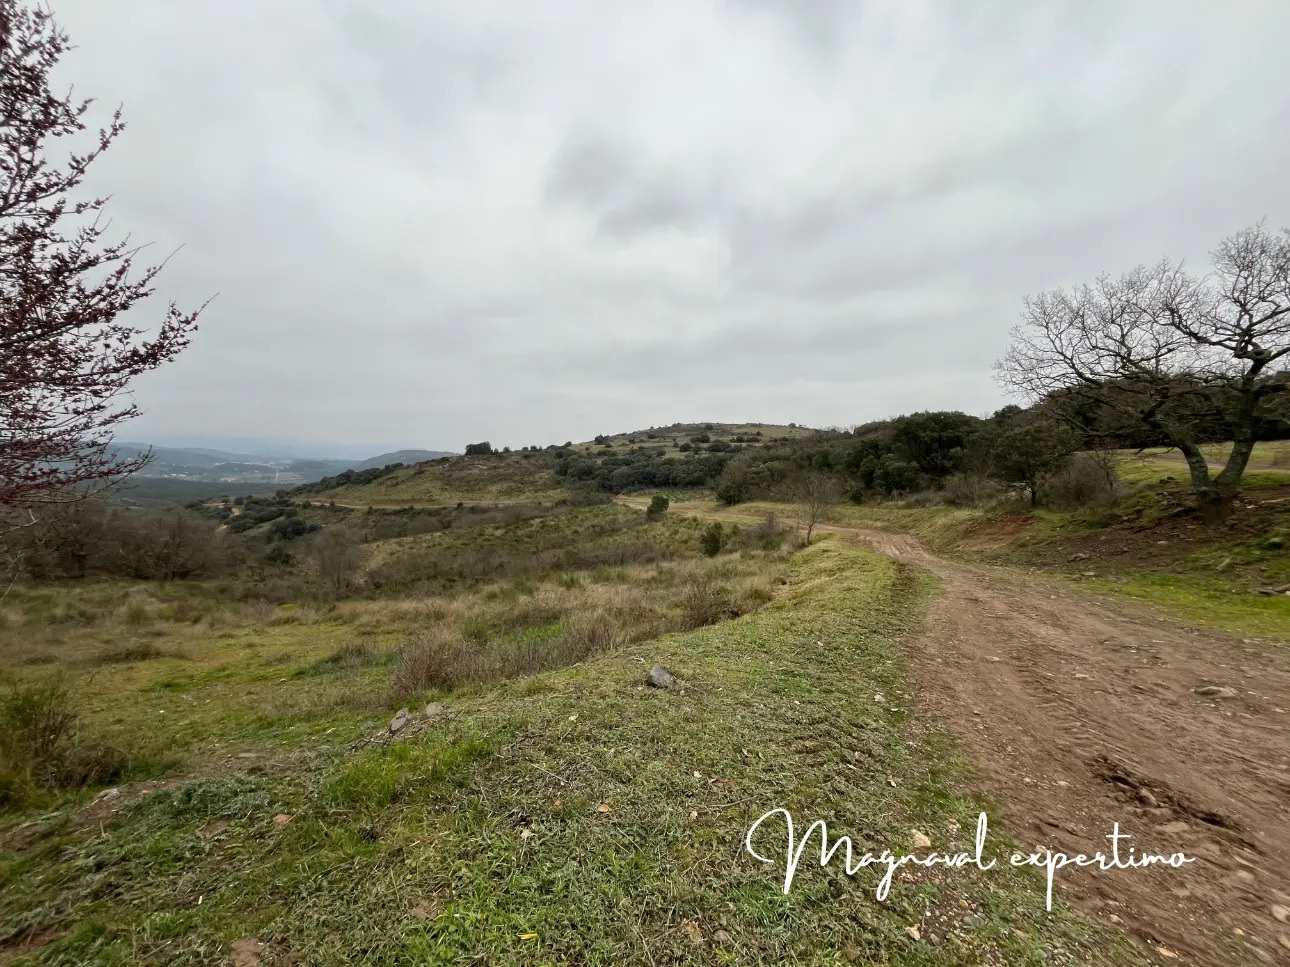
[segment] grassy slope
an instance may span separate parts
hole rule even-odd
[[[768,608],[734,622],[629,647],[580,666],[450,699],[448,717],[416,740],[355,752],[324,750],[257,773],[201,779],[140,800],[107,826],[76,829],[65,812],[38,820],[25,847],[0,858],[0,938],[31,927],[47,942],[27,959],[41,964],[222,961],[238,937],[265,940],[262,962],[579,964],[1090,963],[1129,961],[1138,955],[1060,912],[1046,917],[1040,880],[1008,870],[901,878],[882,905],[871,899],[877,877],[803,868],[790,896],[780,894],[781,875],[739,852],[748,823],[769,808],[787,805],[801,821],[823,817],[867,846],[909,851],[914,827],[927,832],[937,849],[966,848],[977,806],[952,794],[954,766],[941,740],[908,719],[908,688],[896,643],[916,619],[927,586],[888,560],[826,540],[798,558],[791,579]],[[659,660],[689,683],[682,694],[643,688],[643,669]]]
[[[666,455],[675,456],[680,454],[679,446],[695,436],[706,434],[713,441],[729,441],[736,436],[753,436],[760,431],[759,443],[770,443],[783,439],[797,439],[810,436],[818,431],[808,427],[753,423],[708,423],[700,422],[607,435],[611,446],[605,447],[592,441],[574,444],[572,449],[586,453],[609,453],[629,450],[639,446],[662,447]]]
[[[1142,451],[1120,451],[1119,467],[1121,478],[1129,482],[1154,482],[1164,477],[1173,476],[1180,480],[1186,480],[1188,471],[1181,453],[1175,449],[1150,448]],[[1247,467],[1246,489],[1257,489],[1261,486],[1276,486],[1290,482],[1290,441],[1267,441],[1256,443]],[[1220,469],[1231,450],[1231,443],[1203,445],[1201,449],[1213,473]]]
[[[551,502],[570,495],[560,479],[552,475],[553,458],[547,452],[515,452],[484,457],[455,457],[451,461],[424,463],[401,469],[367,484],[342,487],[306,497],[313,502],[335,501],[342,505],[362,507],[451,506],[460,501],[468,504],[487,503]],[[809,428],[764,424],[698,423],[613,434],[607,447],[589,441],[572,445],[574,451],[596,455],[623,454],[641,447],[661,448],[667,456],[682,456],[678,446],[698,434],[706,434],[714,441],[749,436],[760,431],[762,443],[807,436],[815,432]]]
[[[452,506],[459,502],[470,504],[552,502],[570,495],[551,471],[552,461],[548,454],[513,453],[473,457],[455,457],[448,461],[425,463],[403,468],[367,484],[346,486],[307,496],[307,500],[314,502],[334,501],[343,505],[365,507]]]

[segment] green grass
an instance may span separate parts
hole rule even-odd
[[[513,524],[469,528],[382,542],[375,549],[370,562],[372,576],[385,587],[398,588],[412,582],[429,582],[444,588],[473,586],[487,580],[568,570],[590,570],[602,563],[609,566],[637,561],[663,560],[697,554],[702,523],[678,514],[650,523],[642,512],[620,505],[603,505],[570,509]]]
[[[368,484],[346,486],[307,496],[308,501],[324,503],[331,501],[353,507],[455,506],[459,502],[470,504],[549,503],[569,496],[569,492],[552,472],[553,459],[549,454],[528,452],[452,458],[445,461],[434,461],[406,467],[383,476]]]
[[[1233,588],[1226,582],[1201,576],[1138,572],[1116,576],[1114,581],[1090,579],[1081,580],[1081,588],[1124,595],[1149,603],[1190,624],[1230,633],[1285,640],[1290,637],[1290,597],[1283,594],[1274,596],[1253,595],[1245,591]]]
[[[911,718],[912,695],[897,642],[915,626],[930,585],[893,562],[827,538],[799,556],[789,579],[765,609],[735,621],[627,647],[581,665],[446,699],[449,712],[423,735],[389,747],[327,751],[253,774],[211,776],[139,799],[103,826],[78,826],[68,812],[39,819],[21,845],[0,857],[0,941],[34,931],[42,941],[23,964],[209,963],[223,961],[237,938],[257,937],[277,960],[317,964],[816,964],[1129,963],[1140,955],[1064,911],[1044,914],[1042,879],[1007,869],[900,877],[884,904],[872,899],[877,876],[802,866],[790,896],[782,895],[782,867],[764,868],[740,850],[748,824],[769,809],[784,805],[803,823],[820,817],[864,846],[909,851],[914,828],[928,833],[937,849],[968,849],[978,804],[955,793],[962,773],[944,739]],[[644,672],[659,661],[687,683],[683,691],[662,692],[644,687]],[[1010,849],[995,833],[994,850]]]
[[[1120,478],[1128,484],[1154,484],[1169,476],[1185,483],[1188,479],[1188,468],[1182,455],[1178,450],[1170,448],[1150,448],[1140,451],[1129,450],[1119,451],[1117,464]],[[1290,483],[1290,441],[1266,441],[1256,443],[1248,464],[1244,483],[1245,489],[1254,490]],[[1211,475],[1217,475],[1231,451],[1231,443],[1204,444],[1200,448],[1209,466]]]

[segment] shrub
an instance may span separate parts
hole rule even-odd
[[[946,481],[944,488],[944,502],[950,505],[962,507],[976,506],[994,490],[987,479],[979,474],[960,473],[950,476]]]
[[[125,771],[129,760],[121,750],[104,743],[82,740],[77,733],[77,714],[72,710],[70,693],[61,674],[41,680],[26,682],[11,679],[0,702],[0,805],[25,805],[41,789],[73,789],[113,781]]]
[[[667,511],[670,504],[669,498],[660,494],[656,494],[652,498],[647,511],[647,518],[654,520],[659,518]]]
[[[706,556],[713,557],[720,553],[725,544],[726,536],[721,524],[713,521],[704,531],[701,540],[701,547]]]
[[[775,511],[768,511],[759,525],[750,532],[753,540],[761,547],[766,550],[776,550],[782,545],[786,530],[780,523]]]
[[[1046,503],[1058,509],[1071,509],[1108,503],[1116,496],[1116,478],[1113,464],[1109,470],[1104,460],[1094,453],[1081,452],[1072,455],[1063,467],[1045,480],[1043,490]]]
[[[481,645],[444,626],[437,626],[409,640],[401,650],[399,662],[393,677],[392,687],[395,697],[400,699],[428,690],[449,690],[467,684],[489,680],[495,676],[486,652]]]
[[[358,542],[353,534],[343,527],[327,527],[310,544],[305,557],[306,568],[325,593],[338,598],[343,597],[356,587],[363,564],[363,554]]]
[[[485,441],[483,442],[468,444],[465,449],[465,455],[491,455],[494,451],[489,442]]]
[[[681,620],[682,630],[691,630],[739,616],[741,612],[734,602],[730,588],[717,582],[708,575],[703,575],[690,580],[681,599],[682,611]]]
[[[575,615],[567,621],[558,647],[553,650],[549,667],[571,664],[593,655],[610,650],[623,643],[623,637],[617,624],[610,615],[603,611],[595,611],[590,613],[583,612]]]

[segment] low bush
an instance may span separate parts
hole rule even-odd
[[[129,757],[121,750],[109,744],[86,739],[79,734],[78,721],[67,685],[60,674],[28,682],[11,678],[0,696],[0,806],[23,806],[34,800],[42,790],[73,789],[112,782],[123,775],[129,764]]]
[[[707,575],[696,575],[687,585],[681,600],[681,630],[691,630],[713,624],[739,616],[741,612],[734,602],[730,588],[716,581]]]
[[[700,540],[700,544],[703,551],[708,557],[713,557],[720,553],[726,543],[726,536],[721,524],[714,521],[710,526],[705,529]]]
[[[393,675],[392,688],[395,699],[401,699],[429,690],[450,690],[467,684],[485,681],[495,677],[495,670],[480,644],[440,624],[412,638],[401,649],[399,663]]]
[[[1108,462],[1104,455],[1094,452],[1083,452],[1072,455],[1061,469],[1046,479],[1041,490],[1042,501],[1053,508],[1066,510],[1109,504],[1116,498],[1118,489],[1114,463]]]

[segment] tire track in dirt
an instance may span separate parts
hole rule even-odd
[[[1152,945],[1177,953],[1176,963],[1290,963],[1290,926],[1277,921],[1272,907],[1290,905],[1290,654],[1285,645],[1250,641],[1189,629],[1131,603],[1071,594],[1045,580],[1008,569],[946,561],[905,535],[831,527],[865,540],[883,553],[936,574],[945,592],[931,603],[924,631],[910,646],[924,704],[956,733],[981,771],[983,790],[1001,805],[1009,830],[1025,844],[1086,853],[1110,847],[1105,837],[1117,822],[1139,852],[1184,852],[1198,861],[1179,870],[1163,868],[1106,872],[1063,870],[1058,876],[1063,895]],[[1191,690],[1208,685],[1228,686],[1239,693],[1230,699],[1202,698]]]
[[[1012,569],[950,561],[933,554],[911,536],[823,524],[817,528],[864,540],[882,553],[935,574],[945,590],[930,605],[923,632],[908,645],[923,707],[958,737],[979,770],[981,788],[1000,807],[1009,831],[1024,845],[1073,853],[1107,850],[1114,822],[1138,853],[1185,853],[1197,861],[1180,869],[1156,868],[1109,872],[1062,869],[1056,889],[1064,897],[1161,952],[1161,962],[1204,965],[1290,963],[1290,909],[1290,645],[1242,639],[1191,629],[1132,602],[1074,594],[1045,579]],[[1201,697],[1192,690],[1209,684],[1232,688],[1235,698]],[[717,513],[714,519],[757,521],[734,514]]]

